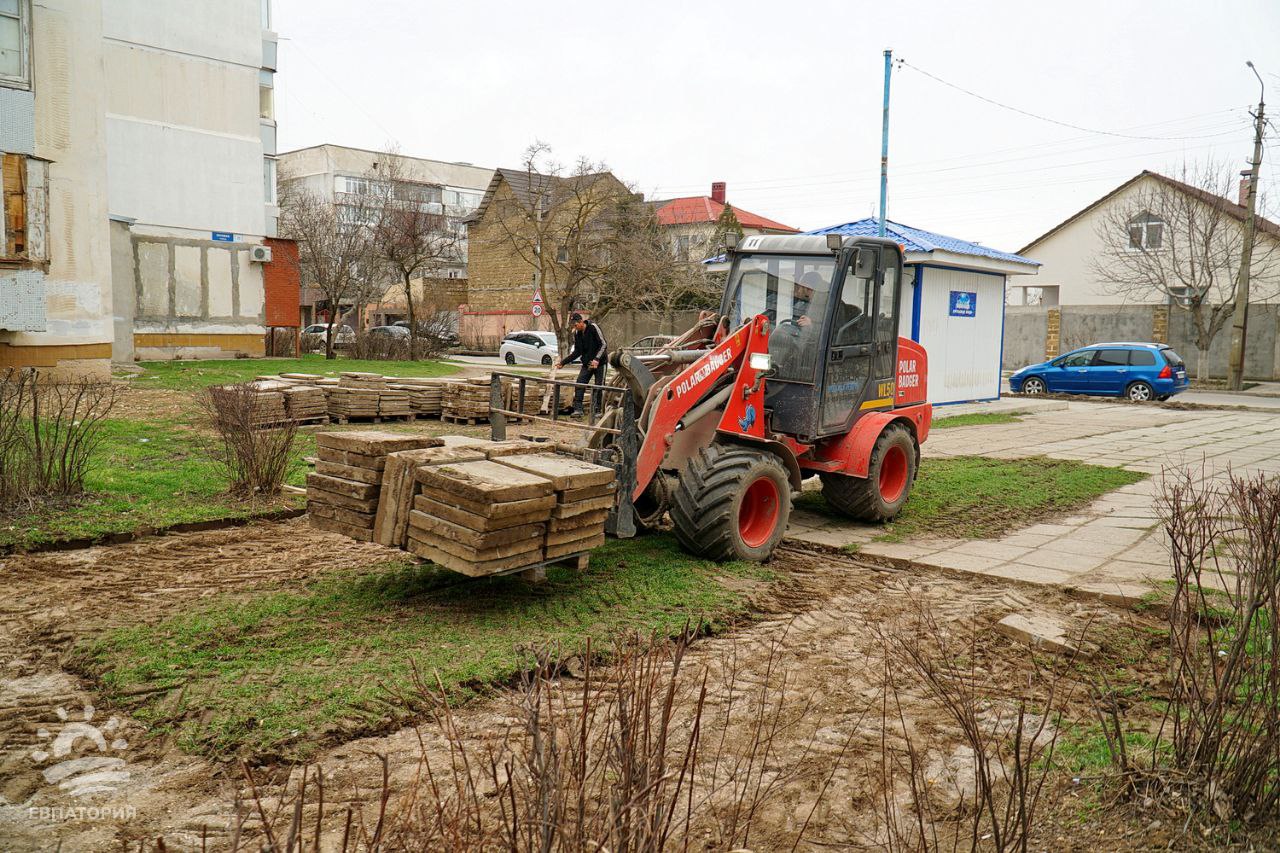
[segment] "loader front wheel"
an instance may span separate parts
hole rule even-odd
[[[866,478],[834,473],[821,474],[823,495],[827,502],[842,513],[856,519],[874,523],[888,522],[897,516],[907,499],[918,470],[919,447],[911,433],[902,425],[894,424],[883,429],[872,450]]]
[[[669,511],[677,540],[689,553],[718,561],[736,559],[762,562],[769,559],[785,533],[791,509],[791,489],[787,472],[779,459],[770,453],[734,446],[714,444],[698,452],[679,477],[672,495]]]

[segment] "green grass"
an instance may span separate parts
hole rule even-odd
[[[94,456],[85,482],[90,494],[77,502],[43,507],[37,510],[13,515],[0,525],[0,547],[27,547],[69,539],[94,538],[109,534],[224,518],[243,518],[298,505],[297,499],[285,497],[270,501],[241,502],[226,494],[227,483],[219,466],[210,458],[199,434],[175,420],[141,421],[110,419],[104,423],[104,442]],[[310,436],[300,436],[295,451],[297,462],[289,478],[299,484],[306,473],[300,459],[314,443]]]
[[[331,740],[386,730],[414,717],[414,707],[394,698],[397,691],[411,690],[415,670],[433,683],[437,674],[451,699],[464,700],[510,680],[532,664],[532,648],[552,647],[566,655],[582,651],[591,637],[594,649],[605,650],[611,637],[626,631],[672,635],[689,622],[705,621],[710,628],[747,612],[743,581],[766,581],[770,574],[759,565],[710,563],[685,555],[669,536],[611,542],[594,552],[587,573],[551,568],[547,583],[535,587],[513,577],[467,580],[427,565],[392,560],[363,574],[333,574],[301,587],[212,602],[158,624],[117,629],[79,648],[78,666],[99,679],[111,700],[133,706],[133,714],[160,731],[175,731],[183,749],[210,755],[299,758]],[[166,688],[185,688],[175,701]],[[160,689],[136,701],[137,691]]]
[[[1108,491],[1142,480],[1148,475],[1117,468],[1039,457],[1011,460],[976,457],[925,458],[904,509],[879,538],[883,541],[897,541],[922,536],[969,538],[994,538],[1019,527],[1075,511]],[[796,506],[841,517],[816,490],[797,495]]]
[[[459,366],[437,361],[383,361],[342,358],[327,360],[321,355],[305,355],[300,358],[274,358],[189,361],[156,361],[139,363],[147,371],[132,381],[137,387],[189,391],[211,385],[248,381],[259,375],[272,375],[289,372],[318,374],[336,376],[342,371],[358,371],[400,376],[432,377],[449,375],[458,371]]]
[[[1003,412],[980,412],[935,419],[932,424],[932,429],[942,429],[969,426],[1003,424],[1019,422],[1020,418],[1018,414]]]

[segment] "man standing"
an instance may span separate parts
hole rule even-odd
[[[581,360],[577,382],[583,384],[593,381],[598,385],[604,385],[607,360],[607,345],[603,334],[597,324],[584,319],[580,313],[574,311],[570,316],[570,321],[574,331],[574,343],[570,354],[558,364],[558,367]],[[572,408],[563,410],[561,414],[581,415],[583,411],[583,402],[585,387],[576,387]],[[601,405],[601,392],[593,392],[594,409],[598,413]]]

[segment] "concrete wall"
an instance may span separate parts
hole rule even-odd
[[[33,4],[32,31],[34,88],[34,155],[49,160],[49,264],[44,276],[45,332],[0,333],[0,366],[32,366],[68,373],[109,374],[112,333],[111,255],[106,198],[107,166],[102,65],[102,7],[99,0],[49,0]]]
[[[1166,342],[1183,357],[1192,376],[1199,375],[1199,359],[1191,316],[1186,312],[1159,306],[1066,306],[1056,309],[1033,306],[1007,306],[1002,366],[1006,371],[1047,360],[1053,337],[1046,334],[1053,317],[1057,316],[1061,343],[1055,355],[1095,343],[1113,341]],[[1244,377],[1257,380],[1280,380],[1280,305],[1254,305],[1250,308]],[[1229,325],[1217,335],[1208,353],[1208,377],[1218,378],[1226,377],[1230,335]]]

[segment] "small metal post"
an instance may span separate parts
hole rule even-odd
[[[880,189],[878,227],[878,236],[883,237],[886,232],[887,184],[889,130],[890,86],[892,59],[892,50],[884,50],[884,79],[882,133],[882,147],[880,177]]]

